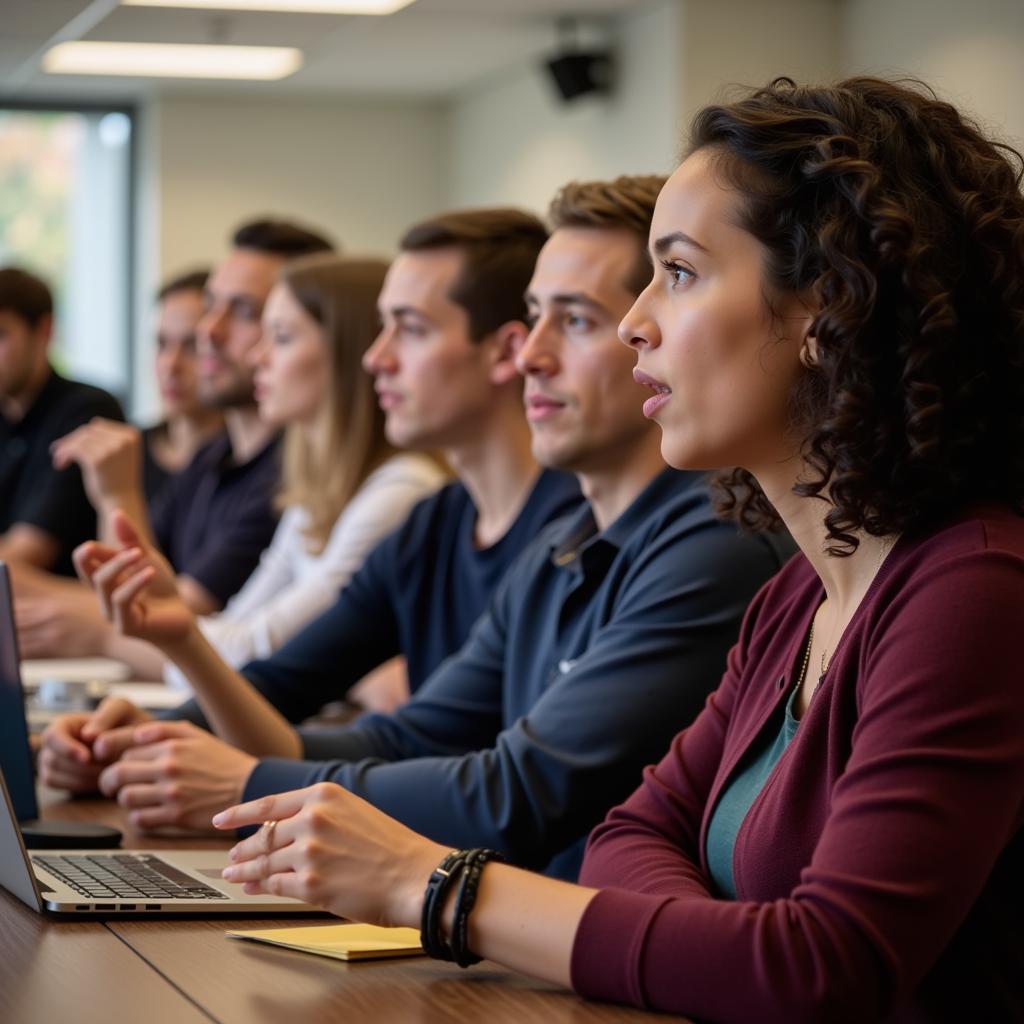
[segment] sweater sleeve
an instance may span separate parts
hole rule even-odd
[[[706,712],[625,806],[613,813],[592,840],[585,878],[592,884],[619,884],[628,864],[630,893],[608,888],[591,901],[577,932],[572,959],[573,984],[581,993],[723,1021],[855,1021],[879,1019],[909,997],[965,919],[1021,821],[1024,786],[1024,698],[1016,652],[1024,587],[1020,561],[1002,552],[983,551],[946,561],[901,590],[859,658],[858,713],[846,766],[832,790],[825,825],[797,886],[786,897],[766,902],[713,900],[695,879],[693,842],[716,749],[716,714]]]
[[[518,685],[505,671],[505,647],[515,641],[508,628],[511,617],[522,612],[514,596],[516,577],[511,572],[462,651],[443,665],[406,706],[388,716],[368,716],[340,736],[335,762],[289,766],[280,762],[262,763],[251,774],[245,799],[326,780],[339,783],[417,831],[452,845],[493,846],[523,866],[540,867],[593,827],[611,804],[625,797],[647,763],[665,748],[679,723],[691,719],[719,674],[722,657],[748,595],[730,572],[728,589],[713,569],[722,559],[750,557],[723,532],[713,532],[686,546],[664,538],[650,544],[631,567],[629,583],[620,590],[610,616],[572,666],[553,673],[525,714],[502,726],[502,688]]]

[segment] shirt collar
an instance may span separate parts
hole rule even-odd
[[[557,566],[566,566],[576,561],[583,552],[600,541],[617,549],[622,547],[636,528],[660,506],[691,487],[701,476],[699,472],[677,470],[667,466],[653,478],[622,514],[603,531],[599,532],[589,502],[584,502],[562,530],[551,541],[551,561]]]

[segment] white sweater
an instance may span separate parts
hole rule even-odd
[[[371,549],[404,521],[414,504],[431,494],[447,480],[443,471],[434,461],[419,453],[402,453],[394,456],[371,474],[340,514],[321,553],[310,554],[302,532],[307,512],[297,505],[285,509],[271,542],[251,576],[220,613],[200,619],[201,630],[229,664],[238,667],[255,658],[266,658],[330,605],[339,591],[359,568]],[[172,686],[189,690],[189,683],[170,662],[165,669],[165,680]]]

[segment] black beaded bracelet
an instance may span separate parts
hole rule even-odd
[[[465,861],[456,897],[450,947],[452,958],[460,967],[467,967],[479,962],[482,958],[469,951],[468,926],[469,916],[476,902],[483,867],[490,860],[504,861],[505,857],[495,850],[481,848],[468,851]]]

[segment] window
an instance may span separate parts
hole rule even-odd
[[[120,109],[53,109],[0,107],[0,265],[20,265],[46,279],[53,289],[56,306],[55,340],[51,357],[59,372],[100,385],[127,401],[131,378],[131,217],[133,158],[131,110]]]

